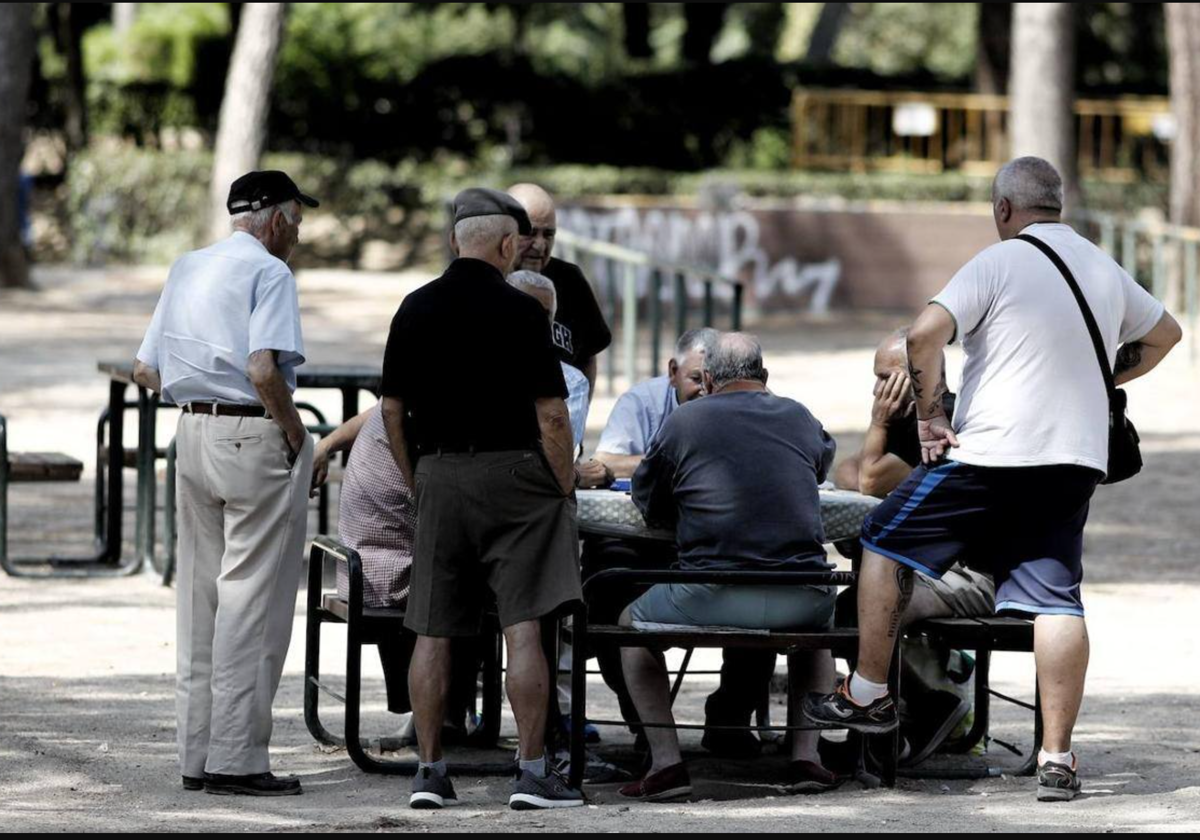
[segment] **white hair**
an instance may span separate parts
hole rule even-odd
[[[498,243],[504,236],[517,234],[518,228],[516,219],[510,216],[501,214],[468,217],[456,223],[454,233],[460,251],[486,249]]]
[[[549,313],[552,322],[557,312],[557,292],[552,280],[542,274],[529,270],[519,270],[508,275],[506,279],[509,284],[522,291],[527,292],[531,289],[537,289],[549,292],[551,302]]]
[[[703,369],[711,375],[714,389],[718,389],[732,382],[743,380],[766,381],[761,346],[754,336],[744,333],[723,333],[706,353]]]
[[[285,217],[289,224],[296,224],[296,219],[298,203],[293,199],[282,203],[265,207],[255,211],[247,211],[231,215],[231,225],[234,230],[240,230],[256,236],[263,232],[277,210]]]
[[[993,203],[1003,198],[1008,199],[1014,210],[1035,210],[1061,213],[1064,203],[1062,178],[1053,165],[1042,158],[1027,156],[1012,160],[999,170],[993,184]]]
[[[680,362],[689,354],[693,352],[698,352],[705,355],[710,351],[722,334],[718,330],[708,327],[688,331],[682,334],[677,342],[675,350],[675,361]]]

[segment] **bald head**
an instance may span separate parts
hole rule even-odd
[[[753,382],[765,385],[767,378],[767,372],[763,365],[762,348],[756,337],[745,333],[732,332],[719,334],[704,358],[704,373],[710,392],[715,393],[734,383]]]
[[[908,330],[906,328],[897,330],[884,339],[877,348],[875,359],[875,372],[877,377],[882,374],[885,378],[893,372],[907,370],[907,344]]]
[[[524,207],[530,219],[532,230],[530,235],[521,238],[521,252],[519,256],[519,268],[542,273],[552,256],[555,235],[557,227],[556,210],[553,198],[545,189],[533,183],[520,183],[509,188],[508,193]]]

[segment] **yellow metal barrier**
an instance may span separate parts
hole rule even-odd
[[[895,171],[925,173],[949,171],[989,175],[1008,158],[1008,97],[997,95],[797,89],[793,97],[793,165],[797,168],[854,171]],[[1169,131],[1170,107],[1166,97],[1140,98],[1128,97],[1110,100],[1077,100],[1075,107],[1080,174],[1099,179],[1126,182],[1143,177],[1166,180],[1169,151],[1161,138]]]

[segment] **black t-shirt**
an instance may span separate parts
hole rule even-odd
[[[530,448],[541,439],[535,408],[536,399],[568,396],[561,367],[552,342],[549,319],[538,300],[508,285],[499,271],[485,261],[457,258],[441,277],[407,295],[393,319],[383,365],[382,396],[402,399],[406,416],[406,437],[421,455],[438,449],[496,451]]]
[[[581,370],[586,360],[600,353],[610,345],[612,337],[590,284],[578,266],[552,257],[542,273],[555,284],[558,305],[553,330],[553,338],[561,360]]]
[[[922,461],[917,414],[913,411],[897,421],[889,424],[885,449],[886,453],[895,455],[914,468],[921,465]],[[953,418],[956,400],[955,394],[947,392],[943,397],[943,406],[947,417]]]
[[[764,392],[745,391],[712,395],[683,405],[670,415],[633,477],[633,500],[649,521],[675,525],[680,564],[684,569],[733,570],[820,571],[830,568],[823,545],[824,533],[818,485],[824,480],[835,455],[836,443],[802,404]]]

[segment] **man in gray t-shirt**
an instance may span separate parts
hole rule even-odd
[[[832,568],[826,557],[818,488],[832,465],[836,444],[804,405],[768,392],[760,345],[748,335],[724,333],[705,358],[706,398],[678,409],[666,423],[633,478],[633,500],[648,520],[675,524],[681,568],[690,570],[824,572]],[[832,626],[836,591],[828,586],[737,586],[706,584],[659,584],[637,599],[620,618],[624,625],[713,625],[761,630],[826,629]],[[626,679],[641,719],[671,722],[667,675],[661,652],[626,647],[621,653]],[[642,799],[678,789],[686,779],[674,730],[647,730],[653,763],[646,778],[621,792]],[[817,731],[795,733],[792,746],[794,783],[822,789],[836,782],[817,757]],[[828,651],[797,653],[789,664],[794,678],[815,689],[826,686],[834,668]],[[737,657],[757,664],[744,674],[737,692],[743,697],[763,696],[775,667],[775,653],[742,650]],[[727,697],[729,724],[748,725],[751,707],[736,709]]]

